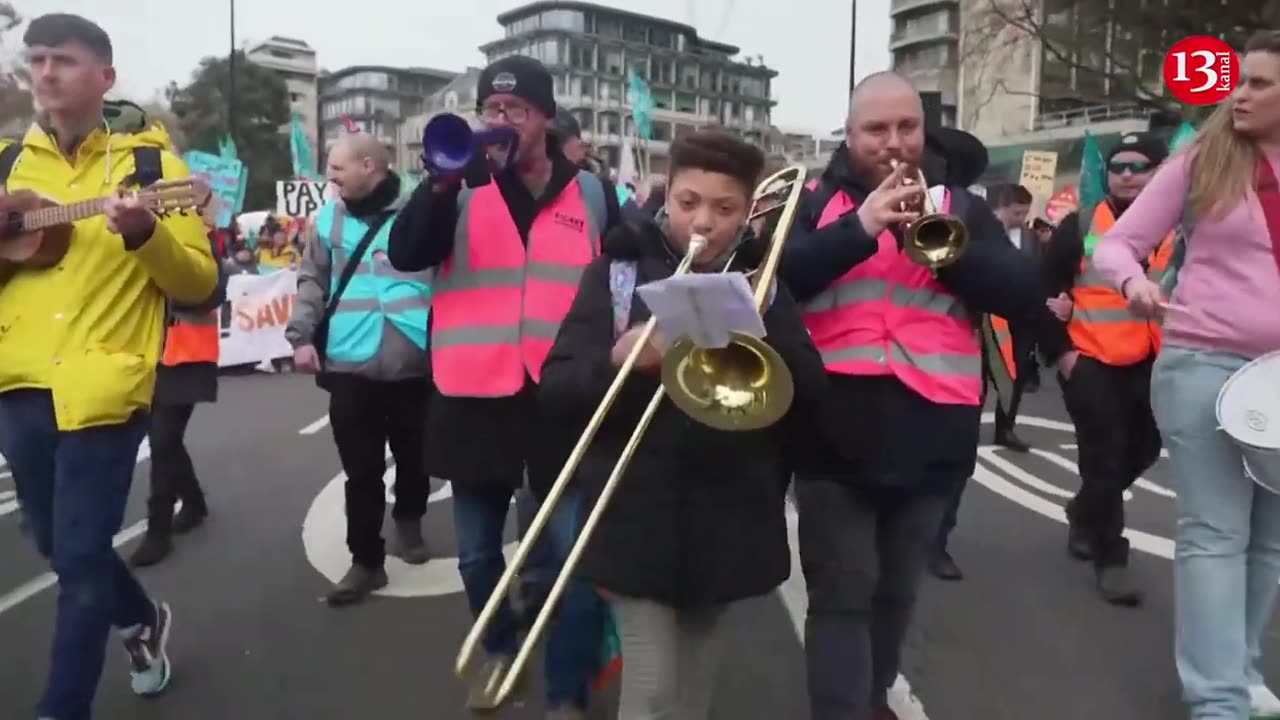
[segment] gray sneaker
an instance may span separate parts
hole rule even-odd
[[[155,603],[155,619],[153,623],[124,638],[124,646],[130,662],[131,687],[134,693],[141,696],[151,696],[158,695],[166,689],[171,679],[172,666],[167,654],[167,646],[173,622],[170,607],[165,603]]]

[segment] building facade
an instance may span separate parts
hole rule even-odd
[[[385,145],[395,158],[401,156],[402,126],[407,118],[421,114],[427,97],[431,95],[454,79],[458,73],[426,68],[399,68],[383,66],[354,66],[321,76],[319,82],[320,134],[321,141],[318,148],[321,153],[334,144],[348,127],[374,136]]]
[[[956,126],[959,101],[958,71],[960,56],[960,0],[891,0],[889,9],[892,27],[889,43],[893,69],[911,80],[921,93],[937,93],[940,100],[939,122],[947,126]],[[993,0],[971,0],[975,2],[990,2]]]
[[[665,175],[670,141],[703,125],[717,124],[740,133],[746,139],[763,146],[770,130],[770,115],[775,103],[770,82],[778,73],[764,65],[762,56],[742,58],[738,47],[701,38],[693,27],[667,20],[582,2],[545,1],[532,3],[497,16],[505,36],[481,47],[489,61],[513,54],[531,55],[545,64],[553,74],[558,105],[573,112],[583,130],[583,137],[610,166],[618,167],[623,137],[635,133],[627,90],[628,73],[635,72],[648,83],[656,104],[652,140],[645,143],[649,174]],[[469,110],[475,103],[463,104]]]
[[[318,92],[317,87],[319,71],[316,52],[305,41],[281,36],[274,36],[251,47],[246,53],[247,59],[281,76],[284,80],[288,91],[291,110],[301,115],[304,130],[314,148],[318,137]]]

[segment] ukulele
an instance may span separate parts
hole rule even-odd
[[[122,190],[99,198],[60,205],[29,190],[20,190],[0,197],[0,277],[22,268],[46,268],[54,266],[63,259],[70,247],[75,222],[102,214],[108,201],[119,195],[136,199],[148,210],[162,216],[172,212],[200,211],[212,197],[208,187],[201,181],[189,178],[170,181],[160,181],[140,190]]]

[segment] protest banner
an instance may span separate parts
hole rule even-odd
[[[283,180],[277,182],[277,199],[276,216],[309,217],[317,213],[330,196],[327,183],[308,180]]]
[[[296,300],[297,272],[292,270],[282,270],[266,275],[234,274],[228,279],[227,300],[222,306],[220,316],[220,356],[219,365],[223,367],[258,363],[292,356],[292,349],[285,337],[284,332]]]
[[[247,183],[247,168],[238,159],[223,157],[200,151],[189,151],[182,156],[192,176],[204,181],[218,199],[218,213],[215,221],[216,227],[227,227],[241,208]]]

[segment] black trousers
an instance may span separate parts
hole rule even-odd
[[[1153,357],[1128,367],[1110,366],[1082,354],[1075,365],[1070,380],[1061,383],[1066,407],[1075,427],[1081,488],[1067,505],[1066,512],[1070,524],[1089,539],[1098,566],[1125,565],[1128,555],[1128,541],[1121,536],[1125,525],[1123,494],[1159,457],[1162,441],[1150,407],[1150,385]]]
[[[382,568],[385,560],[385,545],[382,534],[386,508],[386,494],[383,478],[386,472],[385,448],[389,444],[396,464],[392,516],[395,520],[419,521],[425,514],[430,487],[423,449],[426,417],[431,388],[426,379],[391,382],[380,382],[352,376],[334,375],[327,384],[330,395],[329,413],[331,429],[346,477],[345,494],[347,521],[347,543],[355,564],[371,569]]]
[[[805,634],[811,720],[870,720],[873,709],[886,705],[887,695],[899,672],[901,649],[911,618],[918,588],[939,523],[949,500],[948,489],[932,492],[857,484],[856,479],[798,475],[794,484],[799,515],[799,551],[809,597]]]
[[[192,460],[185,446],[185,434],[195,408],[195,403],[181,404],[158,403],[153,405],[148,435],[150,450],[150,492],[148,502],[148,534],[166,534],[170,531],[176,502],[180,499],[184,504],[204,508],[205,500]]]

